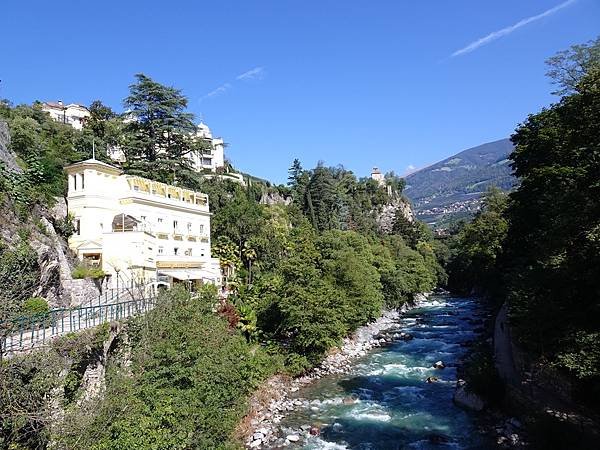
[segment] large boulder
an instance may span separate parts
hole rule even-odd
[[[484,409],[485,405],[484,401],[476,394],[468,390],[466,381],[462,380],[458,380],[454,394],[453,398],[453,402],[458,406],[468,409],[476,411],[480,411]]]

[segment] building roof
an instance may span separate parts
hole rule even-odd
[[[42,104],[46,106],[55,109],[62,109],[60,110],[66,109],[70,107],[75,107],[83,109],[87,111],[89,111],[87,107],[81,104],[72,103],[70,104],[64,104],[60,102],[57,102],[49,101]]]
[[[123,171],[119,168],[98,160],[90,158],[86,160],[75,163],[65,167],[65,170],[69,173],[81,168],[91,168],[102,171],[111,173],[116,175],[120,175]]]
[[[202,122],[200,122],[197,126],[197,135],[199,135],[205,138],[212,138],[212,134],[210,129],[207,125]]]

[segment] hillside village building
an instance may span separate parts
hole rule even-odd
[[[208,198],[206,194],[150,180],[136,176],[125,175],[117,167],[92,159],[66,166],[69,181],[67,198],[68,210],[74,219],[75,233],[69,240],[69,246],[76,253],[78,258],[90,266],[99,267],[108,275],[110,287],[134,282],[139,283],[171,284],[181,282],[221,284],[221,273],[219,259],[211,257],[210,240],[210,216]]]
[[[81,130],[86,119],[90,116],[90,112],[85,106],[73,103],[66,105],[65,106],[61,100],[57,102],[46,102],[42,103],[42,110],[50,114],[51,118],[56,121],[70,125],[77,130]]]

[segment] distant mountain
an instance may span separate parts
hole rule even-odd
[[[481,195],[486,191],[489,186],[494,185],[504,190],[510,190],[516,182],[509,164],[508,155],[513,151],[513,146],[509,139],[502,139],[465,150],[442,161],[420,170],[406,177],[406,187],[404,192],[413,204],[417,217],[425,222],[438,225],[449,220],[467,216],[473,214],[479,207]]]

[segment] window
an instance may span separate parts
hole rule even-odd
[[[133,186],[133,190],[135,191],[139,191],[139,186]]]
[[[185,253],[186,256],[192,256],[192,248],[188,248]]]
[[[193,223],[189,222],[187,224],[187,229],[188,233],[191,233],[192,228],[192,224]]]
[[[160,218],[157,219],[159,224],[163,223],[163,218],[158,217]]]
[[[82,173],[81,176],[81,189],[85,189],[85,182],[84,173]]]
[[[175,219],[173,222],[173,228],[176,229],[177,229],[178,223],[177,219],[176,221]]]
[[[163,246],[159,246],[158,249],[158,254],[161,255],[164,253],[164,248]]]
[[[178,255],[179,248],[178,247],[174,247],[174,255]]]
[[[200,234],[202,235],[204,232],[204,224],[200,224],[199,231]]]
[[[73,186],[74,190],[77,190],[77,176],[75,175],[72,176],[73,182]]]
[[[143,222],[147,221],[146,220],[146,216],[141,216],[142,223]]]
[[[76,235],[80,235],[80,231],[81,221],[80,219],[75,219],[74,222],[74,231]]]

